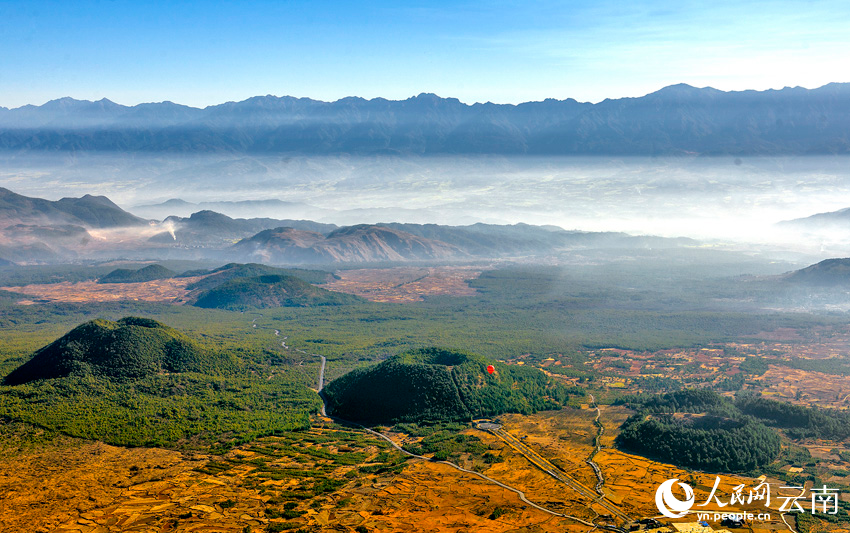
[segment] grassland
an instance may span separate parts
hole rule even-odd
[[[592,277],[589,270],[566,271],[547,267],[513,267],[483,272],[461,291],[437,291],[439,274],[403,273],[399,287],[377,287],[402,296],[324,308],[281,308],[241,312],[175,305],[180,293],[145,300],[132,292],[112,301],[70,284],[88,279],[85,270],[74,270],[69,285],[49,284],[74,298],[54,299],[0,293],[0,374],[6,375],[39,348],[88,320],[143,315],[182,331],[199,345],[231,354],[245,370],[238,375],[213,377],[197,373],[146,378],[121,389],[85,381],[28,385],[26,390],[0,386],[0,407],[6,420],[0,441],[7,443],[2,482],[10,501],[28,502],[12,515],[15,525],[43,513],[42,530],[98,531],[97,527],[187,530],[198,524],[224,531],[321,529],[329,524],[345,528],[506,531],[526,527],[541,531],[586,530],[584,526],[525,507],[513,493],[438,463],[403,460],[378,441],[314,417],[320,402],[314,390],[319,354],[328,358],[327,380],[411,349],[438,346],[478,353],[511,366],[536,366],[567,385],[581,386],[603,404],[630,393],[672,390],[691,385],[761,390],[798,403],[841,405],[846,399],[830,397],[825,383],[811,383],[807,377],[821,375],[842,383],[847,376],[819,346],[840,350],[846,318],[723,308],[705,304],[704,293],[688,291],[690,281],[664,289],[637,279]],[[469,428],[396,429],[396,438],[424,454],[450,459],[524,490],[530,499],[568,514],[593,519],[595,510],[492,435]],[[622,407],[602,406],[603,447],[595,459],[606,475],[605,490],[635,517],[656,514],[650,498],[658,483],[677,474],[693,480],[700,496],[713,479],[612,449],[612,439],[629,413]],[[596,474],[585,462],[595,433],[594,410],[578,408],[589,400],[575,397],[571,408],[528,416],[504,416],[507,428],[576,479],[593,486]],[[838,442],[795,442],[785,439],[780,458],[767,469],[773,481],[837,483],[850,478],[850,449]],[[59,497],[59,490],[87,470],[104,472],[89,478],[51,511],[37,501]],[[40,464],[65,463],[68,468],[53,470],[39,487],[24,492],[14,488],[32,483]],[[341,271],[348,292],[367,293]],[[104,496],[78,508],[85,492]],[[170,448],[116,448],[104,444],[163,446]],[[449,285],[477,270],[460,269]],[[56,274],[45,270],[40,281]],[[12,461],[26,465],[17,472]]]

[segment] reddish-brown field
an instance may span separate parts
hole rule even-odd
[[[336,273],[340,278],[322,286],[330,290],[354,294],[376,302],[410,302],[421,301],[424,297],[441,295],[458,296],[467,296],[474,295],[476,291],[468,285],[467,281],[480,275],[482,267],[402,267],[386,269],[369,269],[343,270]]]
[[[106,302],[128,300],[138,300],[154,302],[169,302],[178,304],[183,303],[184,299],[189,292],[186,286],[200,279],[200,277],[188,277],[167,279],[138,283],[117,283],[99,284],[94,281],[79,282],[75,283],[67,282],[48,284],[36,284],[19,287],[0,287],[2,289],[32,296],[32,299],[23,303],[37,303],[38,301],[83,303],[90,302]]]
[[[459,296],[474,295],[476,291],[467,284],[468,280],[476,278],[481,272],[481,267],[397,267],[399,268],[343,270],[336,274],[341,278],[320,286],[329,290],[357,295],[376,302],[409,302],[422,301],[425,297],[442,295]],[[121,283],[99,284],[94,281],[53,283],[0,288],[30,296],[18,303],[33,304],[40,302],[70,302],[75,303],[135,300],[184,304],[189,291],[185,288],[202,277],[185,277],[134,283]]]

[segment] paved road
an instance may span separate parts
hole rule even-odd
[[[517,489],[476,471],[466,469],[447,461],[436,461],[430,458],[423,456],[414,454],[402,448],[386,435],[361,425],[348,421],[331,417],[333,419],[347,425],[355,425],[376,436],[386,441],[398,451],[408,456],[427,461],[446,465],[463,472],[477,476],[485,480],[515,493],[525,503],[537,509],[552,515],[567,518],[595,528],[597,525],[583,519],[553,511],[528,500],[524,493]]]
[[[538,453],[502,428],[486,430],[503,440],[510,446],[526,457],[530,462],[551,476],[567,485],[580,495],[600,505],[625,524],[629,523],[633,520],[614,504],[576,480],[572,478]]]
[[[618,528],[593,523],[577,517],[553,511],[528,500],[524,493],[517,489],[476,471],[466,469],[448,461],[435,461],[430,458],[414,454],[404,449],[394,442],[390,437],[359,424],[334,417],[328,415],[326,409],[326,401],[322,391],[324,387],[324,376],[326,365],[326,358],[318,354],[308,354],[321,358],[321,364],[318,377],[317,390],[322,400],[322,415],[330,418],[339,423],[356,426],[386,441],[398,451],[408,456],[422,460],[444,464],[462,472],[474,475],[489,482],[515,493],[524,503],[539,510],[552,515],[566,518],[594,528],[606,529],[616,531],[625,531]],[[555,477],[568,484],[573,483],[580,486],[584,492],[590,491],[565,475],[563,480],[556,474],[557,468],[543,458],[538,455],[542,463],[549,463],[554,470],[548,470],[532,460],[535,465],[542,468]],[[631,522],[629,518],[617,509],[609,509],[606,501],[598,501],[602,506],[613,512],[627,522]],[[483,424],[487,429],[495,434],[504,434],[521,445],[525,446],[500,428],[496,429],[489,429],[489,425]],[[296,348],[297,351],[306,355],[306,351]],[[275,336],[279,335],[279,331],[275,329]],[[256,318],[252,326],[256,328]],[[536,455],[537,454],[528,448],[529,452]],[[523,454],[531,460],[529,455]],[[594,494],[591,499],[595,498]]]
[[[604,427],[600,421],[601,411],[598,405],[595,401],[593,394],[589,394],[591,400],[596,410],[596,417],[593,423],[597,426],[598,430],[594,440],[594,449],[586,460],[585,462],[593,468],[597,478],[597,483],[595,489],[598,494],[604,496],[602,488],[604,485],[604,479],[602,471],[599,467],[593,460],[596,454],[600,451],[601,447],[600,439],[604,431]]]

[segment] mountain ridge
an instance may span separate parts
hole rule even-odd
[[[591,155],[736,154],[769,154],[850,153],[850,83],[831,83],[815,89],[795,87],[763,91],[724,91],[681,84],[672,85],[641,97],[607,99],[595,104],[553,99],[516,104],[464,103],[455,98],[443,98],[427,92],[404,100],[348,97],[331,102],[296,97],[256,96],[242,101],[197,108],[166,102],[123,106],[105,99],[95,102],[62,98],[40,105],[0,110],[0,150],[65,150],[258,153],[479,154]]]
[[[363,224],[338,228],[325,235],[314,232],[282,227],[262,231],[233,245],[230,250],[241,257],[260,258],[267,261],[315,263],[408,261],[461,258],[469,256],[456,246],[385,226]]]
[[[88,194],[78,198],[68,197],[55,201],[21,195],[0,186],[0,225],[8,220],[16,223],[43,224],[68,224],[91,228],[106,228],[126,226],[138,226],[149,224],[147,221],[122,209],[105,196],[96,196]]]

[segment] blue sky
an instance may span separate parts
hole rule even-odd
[[[425,91],[467,102],[487,101],[510,103],[551,98],[589,101],[642,95],[677,82],[728,90],[781,88],[785,86],[816,87],[832,81],[850,82],[850,2],[842,1],[599,1],[343,2],[330,1],[222,2],[186,1],[0,1],[0,106],[13,107],[68,96],[83,99],[107,98],[123,104],[168,100],[196,107],[265,94],[303,96],[325,100],[354,96],[403,99]]]

